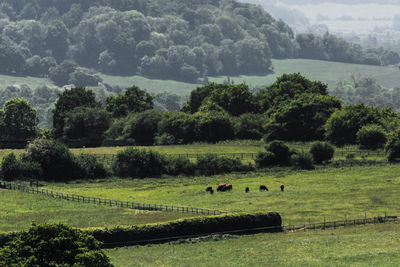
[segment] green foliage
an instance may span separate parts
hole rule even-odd
[[[313,94],[301,94],[294,99],[286,103],[281,102],[280,105],[270,109],[267,113],[271,114],[269,120],[265,126],[265,130],[268,136],[267,140],[274,140],[276,139],[290,141],[299,141],[322,140],[324,137],[324,125],[333,112],[341,107],[340,101],[336,98],[330,96]]]
[[[310,153],[304,152],[299,152],[301,153],[297,153],[293,156],[294,166],[299,169],[307,170],[311,170],[315,169],[314,165],[313,164],[313,157]]]
[[[81,178],[82,179],[95,179],[104,178],[108,176],[108,173],[103,164],[99,162],[96,156],[92,154],[80,154],[74,158],[77,166],[77,176],[75,179]]]
[[[190,143],[196,140],[196,121],[194,117],[190,114],[179,112],[181,113],[172,113],[164,117],[160,122],[158,126],[159,135],[160,135],[157,139],[157,144],[185,144]]]
[[[79,230],[73,229],[67,226],[60,224],[50,224],[46,225],[32,225],[29,230],[19,233],[12,241],[7,243],[4,247],[0,248],[0,264],[6,266],[66,266],[112,266],[109,259],[100,248],[100,243],[91,236]]]
[[[19,163],[17,159],[13,153],[9,154],[3,158],[1,165],[1,173],[4,179],[8,181],[15,180],[19,178],[20,178],[20,167]]]
[[[112,113],[114,117],[122,117],[126,116],[129,112],[142,112],[149,109],[153,108],[153,97],[149,94],[142,90],[136,86],[132,86],[127,88],[125,92],[116,96],[111,96],[106,99],[107,105],[106,110]]]
[[[102,82],[102,79],[97,75],[88,73],[88,71],[84,69],[80,68],[76,68],[75,71],[70,74],[70,78],[68,81],[69,84],[73,84],[77,87],[97,86],[99,82]]]
[[[374,149],[383,148],[387,140],[385,131],[382,126],[374,124],[370,124],[370,125],[363,126],[357,133],[357,141],[361,149]]]
[[[271,141],[266,147],[267,152],[271,152],[273,154],[274,158],[274,164],[283,166],[285,165],[289,165],[291,160],[291,152],[289,148],[284,142],[278,141]]]
[[[393,162],[400,158],[400,130],[398,129],[390,133],[389,134],[387,140],[388,138],[388,140],[385,146],[385,151],[387,154],[388,160],[392,162]]]
[[[2,132],[0,136],[6,140],[13,141],[24,141],[33,139],[37,136],[38,132],[38,120],[36,112],[26,100],[21,98],[16,98],[9,100],[5,103],[4,110],[0,114],[0,129]]]
[[[246,113],[242,115],[234,120],[235,124],[235,136],[237,139],[241,139],[245,140],[246,139],[259,140],[263,137],[264,131],[263,126],[265,122],[266,118],[264,115],[258,114],[248,113]]]
[[[27,150],[22,156],[22,161],[34,162],[39,163],[43,172],[42,179],[49,181],[66,181],[71,180],[76,178],[75,176],[77,168],[74,157],[65,145],[53,140],[40,139],[36,139],[28,145]]]
[[[378,108],[362,105],[364,104],[360,104],[356,105],[344,106],[341,110],[336,110],[331,116],[328,120],[324,127],[326,139],[338,146],[342,146],[346,144],[354,144],[356,141],[356,135],[359,130],[364,126],[370,124],[381,124],[382,113],[386,112],[383,109],[381,112]]]
[[[67,113],[64,119],[64,139],[69,140],[80,139],[83,145],[88,147],[93,146],[100,146],[103,141],[105,132],[109,127],[111,123],[111,118],[110,114],[106,111],[98,107],[77,107]]]
[[[132,148],[128,148],[116,154],[116,158],[112,166],[112,168],[115,174],[121,177],[146,177],[159,176],[163,172],[166,160],[164,156],[157,152],[142,150]]]
[[[200,170],[201,174],[206,176],[224,173],[238,172],[241,171],[250,171],[254,168],[250,165],[244,165],[240,159],[233,159],[231,158],[218,156],[214,154],[206,154],[198,157],[197,161],[196,168]]]
[[[193,175],[195,172],[196,165],[189,160],[189,159],[177,156],[168,156],[166,160],[166,165],[164,168],[164,172],[169,175],[175,176],[183,174],[184,175]]]
[[[275,165],[276,159],[275,161],[275,156],[272,152],[266,151],[264,152],[259,152],[256,157],[255,162],[256,164],[256,168],[263,168]]]
[[[68,113],[69,112],[78,107],[86,107],[91,108],[100,107],[99,103],[97,103],[95,99],[95,94],[91,90],[87,90],[83,88],[73,88],[70,90],[66,90],[60,94],[53,111],[53,125],[55,132],[55,137],[61,137],[63,133],[65,124],[65,119]]]
[[[324,162],[329,161],[333,158],[334,154],[334,147],[330,144],[327,142],[314,142],[310,148],[310,152],[312,156],[313,161],[317,163],[318,164],[320,164]]]
[[[211,142],[215,142],[225,140],[231,140],[234,136],[234,126],[233,122],[231,118],[228,114],[224,113],[210,112],[205,113],[199,112],[195,114],[194,113],[193,117],[196,123],[196,140],[198,141]]]
[[[139,113],[134,113],[127,117],[125,127],[123,131],[123,135],[124,139],[130,143],[137,145],[154,145],[156,135],[158,131],[158,125],[160,121],[162,121],[166,114],[162,112],[154,110],[149,110]]]
[[[97,240],[108,243],[146,240],[165,238],[182,235],[190,235],[205,234],[228,231],[233,231],[243,229],[248,229],[266,227],[272,227],[268,232],[278,232],[282,231],[281,227],[282,223],[281,216],[277,213],[271,212],[267,213],[259,212],[253,213],[240,213],[224,215],[200,217],[201,218],[190,218],[173,221],[165,223],[137,226],[126,228],[120,227],[108,229],[102,229],[89,231],[88,233],[94,236]]]

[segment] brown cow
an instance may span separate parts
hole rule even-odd
[[[224,187],[225,189],[226,185],[227,184],[219,184],[217,188],[217,190],[218,192],[223,190]]]

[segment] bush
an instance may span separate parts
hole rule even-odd
[[[193,163],[188,159],[187,159],[180,157],[174,157],[172,156],[167,158],[166,163],[164,170],[166,174],[175,176],[178,175],[182,174],[187,175],[193,175],[195,171],[195,164]]]
[[[267,145],[266,150],[270,152],[274,155],[274,163],[277,165],[289,165],[290,163],[291,157],[291,153],[288,146],[286,145],[281,141],[273,141]]]
[[[120,227],[109,229],[98,229],[87,232],[94,236],[97,240],[108,243],[136,241],[155,239],[166,238],[175,236],[188,235],[211,234],[217,232],[232,231],[244,229],[248,229],[266,227],[273,227],[267,232],[278,232],[282,231],[281,224],[282,226],[281,216],[277,213],[272,212],[268,213],[257,212],[255,213],[240,213],[225,215],[212,216],[182,219],[165,223],[153,224],[138,226],[134,226],[127,228]]]
[[[259,152],[256,157],[255,162],[256,164],[256,168],[263,168],[267,167],[272,166],[275,164],[275,157],[273,153],[268,151],[264,152]]]
[[[301,153],[296,153],[294,157],[293,156],[294,166],[300,169],[308,170],[312,170],[316,168],[314,167],[313,162],[313,158],[311,154],[309,153],[303,152],[299,152]]]
[[[118,153],[114,162],[112,168],[115,174],[122,177],[149,177],[161,175],[165,166],[166,159],[164,156],[157,152],[141,150],[132,148],[128,148]]]
[[[250,165],[246,165],[242,163],[240,159],[233,159],[224,157],[220,157],[214,154],[206,154],[201,156],[197,160],[197,169],[199,169],[202,175],[212,175],[224,173],[228,173],[238,171],[249,171],[254,168]]]
[[[107,177],[108,174],[102,163],[98,162],[97,158],[95,155],[89,154],[81,154],[77,156],[76,156],[75,160],[78,168],[78,173],[77,178],[88,179],[95,179]]]
[[[398,160],[396,159],[400,158],[400,129],[395,130],[397,131],[391,133],[388,138],[388,140],[385,146],[385,151],[387,154],[388,160],[392,162]]]
[[[42,178],[46,180],[62,181],[66,181],[74,179],[77,172],[77,166],[74,157],[65,145],[53,140],[37,139],[28,145],[27,151],[22,155],[22,161],[27,162],[33,162],[38,163],[43,171]]]
[[[370,125],[363,126],[357,133],[357,141],[361,149],[375,149],[382,148],[386,142],[387,141],[386,134],[382,126],[374,124],[370,124]]]
[[[319,142],[314,142],[311,147],[310,152],[312,155],[314,162],[317,162],[315,163],[320,164],[326,161],[330,161],[333,157],[334,153],[334,147],[330,144],[326,142],[321,142],[317,141]]]
[[[105,266],[103,267],[112,266],[109,259],[100,247],[100,243],[91,236],[79,230],[73,229],[67,226],[60,224],[51,224],[47,225],[34,225],[27,231],[21,232],[14,236],[13,240],[7,243],[0,250],[0,264],[3,266]]]

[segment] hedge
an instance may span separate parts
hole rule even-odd
[[[233,214],[181,219],[163,223],[142,225],[129,227],[122,227],[88,230],[88,234],[92,235],[98,240],[104,242],[106,247],[112,247],[120,245],[111,243],[127,243],[131,242],[146,243],[154,243],[148,241],[157,239],[170,238],[178,236],[195,235],[202,235],[215,233],[258,228],[263,228],[272,227],[269,229],[263,229],[262,232],[279,232],[283,231],[281,217],[278,213],[272,212],[267,213],[259,212],[254,213],[237,213]],[[261,232],[260,230],[248,230],[247,233]]]

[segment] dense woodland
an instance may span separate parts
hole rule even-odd
[[[328,33],[322,37],[306,34],[295,36],[289,26],[280,20],[276,20],[259,6],[227,0],[189,1],[175,0],[171,1],[117,0],[66,1],[44,0],[3,0],[0,5],[0,73],[13,75],[48,76],[58,85],[73,84],[79,87],[97,85],[101,80],[94,72],[124,75],[138,74],[149,77],[173,79],[192,82],[208,76],[244,74],[258,74],[272,72],[271,58],[306,58],[377,65],[395,64],[400,61],[398,53],[385,50],[363,50],[361,46],[349,43]]]

